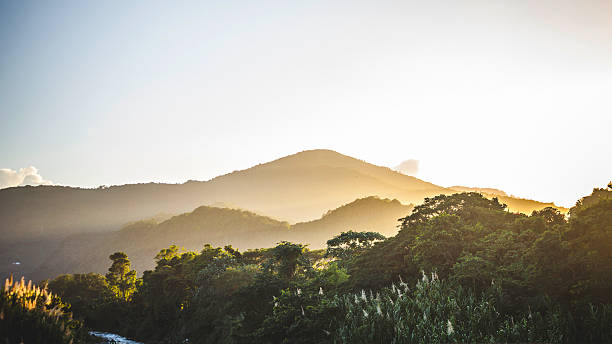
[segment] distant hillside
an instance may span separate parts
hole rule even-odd
[[[117,251],[123,251],[128,254],[135,268],[141,272],[153,267],[153,258],[160,250],[173,244],[188,250],[200,250],[206,243],[223,246],[230,243],[239,248],[271,246],[279,238],[286,236],[290,224],[242,210],[202,206],[189,213],[178,215],[160,223],[148,220],[135,222],[115,232],[83,234],[72,235],[64,241],[35,274],[37,278],[51,277],[60,273],[93,271],[103,273],[108,267],[108,256]]]
[[[375,197],[366,197],[368,198],[359,199],[336,209],[325,214],[322,218],[312,221],[295,224],[291,228],[291,241],[305,243],[309,244],[311,248],[322,248],[326,247],[326,241],[344,231],[352,230],[357,231],[371,231],[378,232],[388,237],[396,235],[398,231],[398,219],[409,215],[413,208],[413,205],[405,205],[401,203],[396,199],[382,199]]]
[[[490,199],[494,197],[498,198],[500,202],[506,204],[510,210],[514,212],[518,212],[526,214],[531,214],[534,210],[538,210],[547,207],[551,207],[556,208],[562,213],[567,213],[569,209],[564,207],[558,206],[551,202],[549,203],[542,202],[526,199],[519,198],[508,196],[503,196],[491,194],[481,193],[486,197]]]
[[[374,195],[383,198],[396,199],[405,204],[422,202],[424,198],[454,191],[397,172],[385,167],[378,166],[328,150],[313,150],[302,152],[244,170],[234,172],[206,181],[190,181],[183,184],[137,184],[88,189],[56,186],[19,187],[0,190],[0,236],[4,239],[0,243],[0,273],[5,274],[12,271],[26,274],[34,270],[56,249],[63,239],[72,234],[113,232],[125,224],[162,213],[178,214],[188,212],[202,205],[221,204],[232,204],[231,208],[248,209],[253,212],[293,223],[308,221],[319,218],[324,212],[357,199]],[[528,212],[549,205],[533,201],[508,198],[499,198],[508,204],[512,210]]]
[[[173,217],[166,221],[160,223],[150,220],[135,222],[116,232],[97,234],[85,234],[73,235],[64,241],[35,274],[36,278],[52,277],[61,273],[87,272],[92,271],[103,273],[108,267],[108,256],[117,250],[126,252],[139,272],[153,268],[154,263],[153,258],[160,250],[174,244],[189,250],[199,250],[207,243],[217,246],[231,245],[242,250],[253,248],[270,247],[283,240],[306,243],[312,248],[324,248],[327,240],[343,231],[352,230],[360,231],[364,230],[377,231],[389,236],[397,234],[398,219],[409,214],[413,206],[402,205],[399,201],[370,197],[354,201],[328,213],[320,219],[291,226],[286,222],[282,222],[246,211],[233,209],[202,206],[192,212]]]

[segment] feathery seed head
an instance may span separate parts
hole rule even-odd
[[[452,324],[450,320],[448,320],[447,323],[447,335],[449,335],[449,336],[454,333],[454,329]]]

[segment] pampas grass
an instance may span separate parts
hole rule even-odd
[[[26,284],[23,277],[19,280],[14,280],[12,276],[5,280],[4,286],[0,293],[0,341],[12,343],[73,343],[81,327],[81,323],[72,319],[71,314],[65,313],[60,299],[47,290],[46,285],[41,287],[35,285],[30,281]]]

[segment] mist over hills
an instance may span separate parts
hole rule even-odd
[[[145,220],[133,223],[116,232],[80,234],[69,236],[34,274],[38,278],[47,278],[63,273],[87,272],[92,271],[102,273],[108,268],[108,256],[116,251],[123,251],[128,254],[136,270],[140,272],[154,267],[154,256],[162,249],[174,244],[187,250],[200,251],[205,244],[216,246],[231,245],[241,250],[270,247],[283,240],[305,243],[312,249],[325,248],[325,241],[344,231],[376,231],[391,237],[397,233],[398,219],[409,214],[414,206],[401,204],[398,200],[381,199],[376,197],[369,197],[349,203],[327,213],[319,219],[293,225],[244,210],[203,206],[191,212],[175,216],[165,221]]]
[[[43,261],[56,250],[66,237],[73,234],[108,233],[118,230],[125,224],[154,216],[161,213],[172,214],[182,214],[204,205],[227,204],[275,219],[292,223],[309,221],[318,218],[327,211],[361,198],[372,196],[395,199],[404,204],[419,204],[424,198],[444,193],[448,194],[456,192],[397,172],[385,167],[378,166],[329,150],[310,150],[288,156],[244,170],[234,172],[205,181],[190,181],[183,184],[136,184],[88,189],[59,186],[19,187],[0,190],[0,234],[3,239],[0,245],[0,272],[28,273],[37,270]],[[514,211],[530,212],[553,204],[496,195]]]

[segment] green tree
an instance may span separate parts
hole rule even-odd
[[[437,271],[441,276],[445,277],[449,275],[451,269],[463,251],[466,245],[463,234],[463,224],[460,217],[455,215],[448,215],[444,213],[431,219],[426,223],[420,225],[419,232],[414,239],[410,246],[409,245],[415,261],[421,270],[430,271]]]
[[[71,310],[75,316],[79,318],[92,327],[104,327],[107,322],[105,318],[104,307],[113,299],[114,295],[105,276],[95,273],[89,273],[87,274],[69,274],[61,275],[50,281],[48,285],[50,290],[59,295],[63,300],[71,305]]]
[[[556,228],[559,227],[563,227],[567,225],[567,222],[564,215],[560,213],[558,209],[551,207],[546,207],[545,209],[533,211],[529,219],[531,222],[530,227],[535,231],[539,233],[549,230],[558,232],[563,230],[565,228]]]
[[[136,290],[136,284],[137,280],[136,271],[131,269],[131,264],[127,255],[122,252],[116,252],[109,256],[112,261],[112,265],[110,266],[106,275],[106,278],[111,289],[118,297],[125,301],[129,301],[130,297]]]
[[[375,242],[384,240],[385,238],[382,234],[375,232],[364,232],[366,231],[359,232],[349,231],[347,232],[343,232],[339,235],[327,241],[327,246],[326,257],[333,257],[341,259],[349,259],[359,254],[372,247]]]
[[[286,279],[290,279],[294,276],[297,267],[300,260],[303,256],[306,246],[301,244],[297,244],[285,241],[281,241],[273,250],[273,254],[275,259],[278,264],[278,269],[279,275]]]
[[[160,251],[155,257],[158,266],[163,266],[168,264],[174,257],[178,256],[179,248],[175,245],[171,245],[169,248],[160,250]]]
[[[447,276],[464,251],[469,252],[473,251],[475,241],[495,230],[511,228],[514,221],[523,216],[506,212],[506,205],[502,204],[495,198],[490,200],[478,193],[459,193],[451,195],[441,195],[431,198],[426,198],[424,203],[415,207],[410,215],[399,220],[401,224],[399,234],[374,246],[357,257],[347,266],[351,284],[357,288],[379,288],[397,280],[400,276],[414,283],[419,278],[421,270],[437,271],[443,276]]]
[[[482,222],[487,219],[487,215],[497,213],[506,210],[507,206],[503,204],[496,198],[489,200],[479,193],[472,192],[468,193],[459,193],[451,195],[439,195],[432,198],[426,198],[423,204],[416,206],[410,215],[401,219],[402,223],[402,230],[410,226],[418,223],[427,221],[429,219],[442,214],[457,215],[464,220],[471,222]]]
[[[612,296],[610,292],[612,284],[612,199],[604,198],[599,198],[597,202],[584,203],[572,209],[569,228],[565,235],[568,242],[570,254],[570,266],[576,277],[572,288],[574,292],[594,302],[612,302]]]

